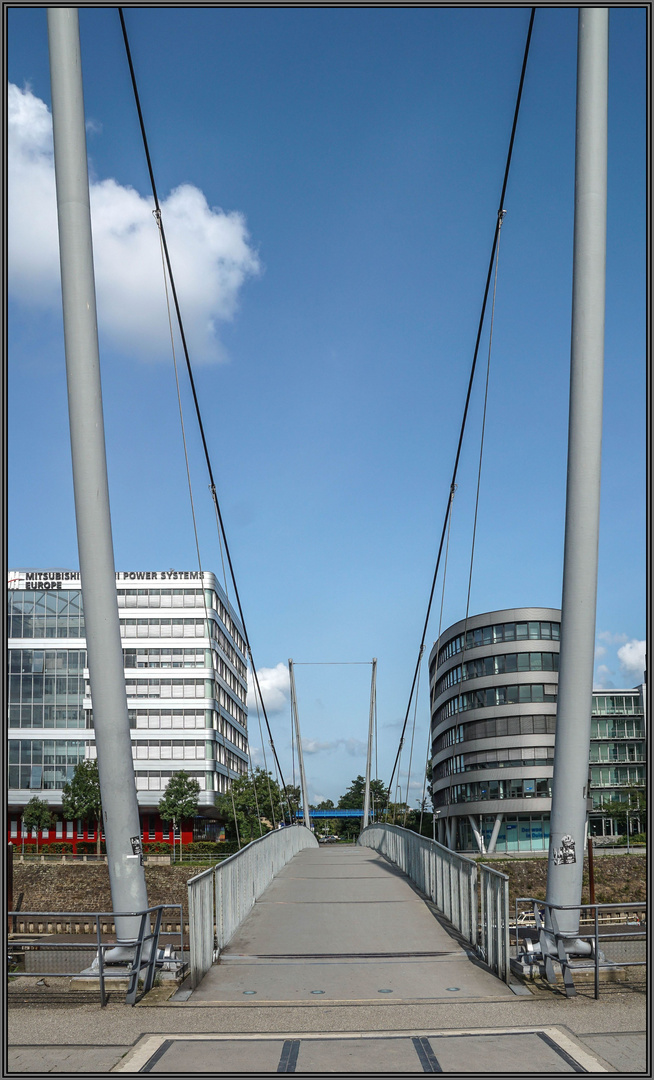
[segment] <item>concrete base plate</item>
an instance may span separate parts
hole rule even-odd
[[[513,995],[509,987],[479,965],[474,964],[462,949],[435,957],[402,957],[310,959],[286,959],[264,960],[256,958],[234,959],[213,966],[190,997],[188,1005],[204,1006],[210,1003],[317,1002],[324,1004],[335,1000],[357,1002],[386,999],[412,1001],[511,999]]]
[[[323,1033],[293,1033],[257,1035],[147,1035],[113,1068],[112,1072],[147,1072],[183,1075],[191,1073],[246,1074],[285,1072],[358,1074],[450,1072],[511,1075],[545,1075],[580,1072],[612,1072],[612,1067],[568,1032],[558,1027],[524,1028],[433,1030],[409,1032]]]

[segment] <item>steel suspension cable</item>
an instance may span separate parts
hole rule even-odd
[[[408,768],[405,807],[403,822],[405,828],[408,809],[408,802],[411,777],[412,760],[416,725],[419,687],[420,679],[420,670],[419,672],[415,697],[414,712],[410,749]]]
[[[474,351],[452,475],[450,485],[450,495],[453,490],[456,480],[477,362],[493,268],[501,218],[509,176],[514,143],[531,40],[534,18],[536,9],[532,7],[530,17],[513,120],[493,238]],[[452,501],[449,497],[440,538],[436,562],[419,649],[419,655],[414,673],[398,749],[389,785],[390,791],[397,767],[414,693],[430,616],[434,593]]]
[[[255,703],[257,711],[257,716],[261,742],[264,765],[264,770],[266,774],[272,818],[273,828],[276,828],[276,824],[271,785],[270,780],[270,774],[268,770],[265,746],[265,742],[263,737],[258,699],[255,690]]]
[[[256,780],[250,756],[251,777],[254,795],[256,811],[258,821],[260,837],[263,835],[262,823],[260,813],[256,785]]]
[[[260,689],[258,675],[254,662],[232,561],[216,490],[215,482],[195,385],[177,292],[175,285],[163,221],[161,221],[160,229],[176,315],[191,389],[210,482],[210,489],[218,523],[224,544],[248,656],[252,667],[253,676],[259,693],[263,713],[278,771],[289,802],[288,792],[275,748],[264,702]],[[151,159],[125,22],[122,7],[118,9],[132,85],[156,212],[161,216],[161,211]]]
[[[495,262],[495,270],[490,325],[486,375],[478,470],[475,505],[473,524],[465,619],[462,640],[461,674],[463,680],[464,674],[465,654],[467,650],[467,634],[476,536],[482,467],[489,384],[491,353],[495,311],[500,246],[501,228],[505,212],[501,212],[498,228],[498,238]]]
[[[154,216],[159,230],[163,278],[175,379],[181,430],[194,534],[198,565],[200,576],[205,618],[204,623],[208,637],[212,671],[215,683],[217,672],[213,644],[212,624],[208,612],[203,572],[193,494],[181,395],[168,288],[168,281],[163,246],[160,211],[154,210]],[[230,769],[223,719],[218,711],[218,722],[217,731],[221,735],[228,781]],[[240,843],[233,788],[230,782],[230,791],[238,845],[240,851]]]
[[[436,653],[437,659],[440,646],[441,633],[444,602],[444,597],[447,573],[447,568],[452,517],[452,513],[450,510],[446,544],[440,608],[438,634],[436,644]],[[431,741],[431,716],[429,719],[427,735],[428,735],[427,750],[425,766],[425,774],[423,784],[419,831],[422,835],[422,825],[426,792],[427,766],[430,757]],[[455,495],[456,485],[455,490],[451,492],[450,501],[452,503]],[[432,784],[433,782],[433,768],[432,770]]]

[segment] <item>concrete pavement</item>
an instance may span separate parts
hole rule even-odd
[[[387,994],[403,1000],[447,999],[453,995],[476,999],[513,997],[511,990],[478,964],[472,963],[464,948],[454,940],[406,876],[384,858],[367,848],[357,846],[302,850],[274,879],[188,1002],[195,1005],[211,1002],[241,1001],[248,996],[271,1002],[306,1000],[315,995],[338,1001],[370,1001]]]

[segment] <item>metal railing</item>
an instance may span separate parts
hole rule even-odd
[[[473,947],[480,958],[498,977],[507,982],[510,974],[508,877],[459,853],[452,851],[435,841],[399,826],[378,823],[369,826],[362,831],[357,843],[373,848],[400,868],[436,906]]]
[[[477,951],[480,957],[491,969],[508,983],[510,971],[509,910],[509,876],[500,873],[485,864],[477,864],[479,878],[478,882],[480,903],[479,934],[477,945]]]
[[[260,896],[277,874],[297,852],[308,847],[319,846],[313,834],[304,825],[293,825],[272,831],[250,843],[240,851],[188,881],[188,895],[191,986],[196,987]]]
[[[534,960],[544,964],[547,981],[554,982],[553,961],[560,964],[566,995],[570,997],[576,994],[572,973],[576,970],[588,973],[590,960],[594,976],[594,997],[599,998],[599,971],[613,971],[620,968],[646,966],[646,905],[641,902],[564,905],[552,905],[532,897],[517,897],[515,903],[516,957],[520,952],[520,931],[522,930],[526,955],[531,955]],[[579,933],[560,932],[556,912],[567,910],[580,911]],[[590,958],[573,958],[566,952],[565,941],[572,938],[590,943]],[[529,904],[533,915],[530,927],[521,920],[518,908],[519,904]],[[529,935],[530,928],[538,933],[540,952],[536,951]],[[621,918],[624,929],[617,930],[615,915]],[[555,954],[548,950],[547,937],[553,942]],[[550,928],[545,930],[546,921]]]
[[[101,1004],[105,1007],[107,999],[105,982],[114,979],[127,979],[126,1003],[134,1005],[148,993],[154,984],[158,957],[158,947],[163,911],[178,910],[180,931],[168,931],[175,936],[179,933],[181,965],[183,966],[184,950],[182,904],[156,905],[137,912],[7,912],[10,918],[20,915],[21,919],[35,919],[37,925],[50,921],[59,926],[65,926],[67,921],[75,926],[86,919],[96,938],[95,942],[39,941],[35,937],[23,938],[11,936],[8,941],[10,975],[32,978],[48,978],[71,977],[94,978],[96,974],[61,969],[68,966],[60,961],[59,970],[25,970],[27,956],[34,952],[42,952],[50,957],[50,962],[56,966],[52,953],[67,953],[81,951],[88,954],[96,948],[97,967]],[[117,941],[102,941],[104,919],[114,921],[122,916],[141,917],[137,940],[123,947],[134,950],[134,954],[127,966],[115,967],[106,965],[105,952],[117,948]],[[139,982],[144,971],[143,986],[139,994]],[[24,967],[19,967],[22,960]]]

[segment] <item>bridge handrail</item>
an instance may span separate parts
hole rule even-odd
[[[357,842],[378,851],[401,869],[438,908],[472,946],[481,958],[498,977],[508,982],[510,970],[509,939],[509,904],[508,877],[500,872],[445,847],[436,841],[400,826],[376,822],[362,830]]]
[[[220,863],[193,877],[187,883],[188,894],[191,986],[195,988],[259,897],[286,863],[301,849],[319,845],[315,837],[302,823],[271,831],[258,838]]]

